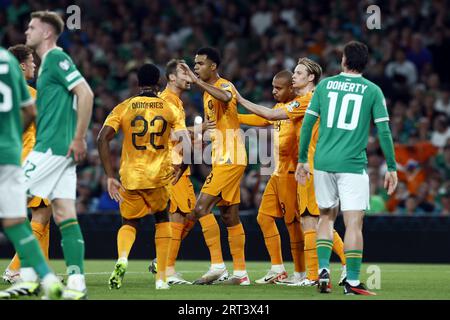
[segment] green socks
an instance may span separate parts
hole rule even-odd
[[[84,256],[85,250],[83,237],[77,219],[69,219],[62,222],[59,226],[61,234],[62,241],[61,242],[62,247],[67,268],[67,275],[78,274],[84,274]]]
[[[317,251],[319,266],[319,270],[324,269],[330,270],[330,259],[332,251],[333,244],[333,240],[321,239],[317,239],[316,242]]]
[[[4,228],[4,230],[7,236],[13,244],[21,262],[21,268],[33,268],[39,277],[42,279],[51,272],[51,271],[45,259],[38,242],[32,232],[28,218],[24,222],[10,227]]]
[[[360,272],[362,261],[362,255],[363,251],[361,250],[347,250],[349,251],[345,251],[346,260],[347,264],[347,279],[350,281],[359,281]]]

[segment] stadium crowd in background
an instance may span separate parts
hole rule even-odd
[[[88,136],[88,159],[78,167],[77,212],[82,213],[116,211],[119,207],[109,196],[96,145],[96,137],[107,115],[123,99],[138,93],[136,69],[145,62],[153,62],[162,70],[171,58],[185,59],[191,67],[196,49],[206,45],[217,47],[222,54],[221,75],[234,83],[243,96],[260,104],[271,106],[275,104],[271,91],[272,76],[283,69],[293,70],[299,57],[308,57],[319,62],[324,71],[324,77],[338,73],[340,69],[340,51],[344,43],[354,39],[366,42],[370,51],[370,63],[363,75],[380,86],[385,95],[391,120],[391,128],[395,145],[400,184],[396,193],[389,198],[383,190],[383,178],[386,168],[373,126],[367,150],[371,185],[371,214],[416,215],[450,215],[450,73],[450,1],[340,1],[324,2],[285,0],[269,1],[218,0],[199,5],[197,0],[134,1],[114,0],[108,1],[92,0],[77,2],[81,9],[81,29],[75,31],[65,30],[58,44],[68,52],[94,91],[95,99],[93,116]],[[5,47],[25,42],[24,33],[31,12],[36,10],[68,8],[72,3],[66,0],[40,1],[1,0],[0,5],[0,42]],[[249,165],[241,187],[241,210],[250,209],[256,213],[268,176],[259,175],[259,165]],[[193,125],[195,117],[203,114],[202,95],[198,90],[192,90],[183,96],[187,125]],[[381,11],[381,30],[368,30],[366,26],[366,7],[371,4],[379,4]],[[210,170],[206,165],[192,166],[192,182],[197,193]],[[111,143],[111,152],[117,171],[119,166],[120,142]]]

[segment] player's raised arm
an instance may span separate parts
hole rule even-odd
[[[84,159],[86,155],[87,149],[86,141],[85,140],[87,131],[90,121],[92,113],[94,95],[90,87],[86,81],[81,81],[71,90],[77,97],[77,125],[74,138],[69,148],[67,156],[70,156],[73,151],[74,155],[74,159],[76,162]]]
[[[275,109],[271,109],[261,105],[256,104],[244,98],[237,92],[237,94],[238,102],[248,110],[253,113],[265,119],[270,120],[282,120],[287,119],[289,118],[286,112],[283,108]]]
[[[232,93],[226,90],[220,89],[204,81],[197,77],[193,71],[184,63],[180,64],[181,68],[186,72],[189,79],[192,83],[194,83],[217,99],[223,102],[228,103],[233,98]]]

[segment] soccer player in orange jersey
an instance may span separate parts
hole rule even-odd
[[[191,168],[187,168],[176,184],[171,187],[169,206],[170,219],[172,232],[172,237],[166,271],[167,281],[169,285],[178,284],[192,284],[181,277],[183,276],[175,271],[175,264],[181,242],[193,227],[196,222],[191,213],[194,208],[196,201],[194,190],[189,177]],[[180,63],[186,63],[182,60],[173,59],[166,64],[166,71],[167,87],[158,95],[164,100],[171,103],[179,109],[182,119],[185,124],[185,115],[183,103],[180,97],[183,92],[190,89],[190,83],[186,78],[186,72],[181,68]],[[172,160],[175,165],[181,165],[183,155],[176,150],[172,150]]]
[[[302,119],[269,121],[254,114],[245,115],[240,113],[239,120],[241,124],[256,126],[266,126],[273,125],[277,136],[274,143],[273,152],[277,152],[276,158],[276,167],[267,184],[258,212],[257,220],[263,233],[265,244],[271,260],[271,268],[265,276],[255,281],[259,284],[285,284],[303,281],[306,277],[304,255],[304,243],[297,201],[297,183],[294,176],[295,159],[299,156],[295,154],[295,143],[298,139],[298,135]],[[292,72],[285,70],[275,74],[272,82],[274,99],[278,102],[272,109],[286,108],[296,97],[292,85]],[[294,263],[294,273],[288,278],[283,262],[280,236],[274,218],[284,218],[289,235],[291,251]]]
[[[141,91],[138,95],[125,100],[114,108],[107,118],[98,136],[98,147],[101,160],[107,175],[107,181],[108,191],[111,197],[120,203],[120,212],[122,216],[122,226],[119,230],[117,238],[118,254],[118,260],[109,281],[110,289],[121,287],[128,263],[128,256],[136,237],[136,230],[140,219],[149,214],[154,214],[156,225],[155,241],[158,269],[155,285],[156,289],[168,289],[165,273],[172,234],[167,210],[170,194],[170,188],[174,175],[174,171],[169,143],[172,134],[188,148],[191,148],[190,137],[179,110],[172,104],[157,96],[159,76],[159,71],[154,64],[145,64],[138,70],[138,81]],[[117,179],[111,162],[109,144],[120,128],[124,134],[120,168],[120,183]],[[176,172],[178,179],[181,172]]]
[[[268,120],[280,120],[303,121],[307,106],[312,97],[315,86],[318,82],[321,76],[322,70],[319,64],[307,58],[300,58],[294,72],[292,79],[292,83],[297,96],[291,103],[287,104],[284,108],[270,109],[255,104],[245,99],[238,92],[238,102],[242,104],[248,110]],[[315,285],[318,278],[318,260],[316,246],[316,232],[319,215],[319,210],[316,201],[312,176],[305,186],[297,184],[297,197],[303,230],[305,247],[304,246],[305,261],[307,268],[307,277],[306,281],[295,281],[287,285],[296,286]],[[339,256],[343,267],[340,284],[343,284],[346,276],[346,271],[345,266],[346,262],[344,253],[343,242],[338,233],[334,231],[333,251]],[[312,169],[315,148],[318,136],[318,122],[316,123],[311,140],[309,156],[309,162]],[[300,132],[297,131],[298,141]]]
[[[46,258],[48,259],[50,220],[52,213],[49,200],[35,197],[28,202],[28,208],[31,208],[32,215],[31,224],[32,230],[41,247]],[[26,80],[30,80],[34,78],[35,72],[35,66],[32,49],[25,45],[19,44],[8,49],[18,60],[24,76]],[[34,147],[36,140],[36,126],[34,121],[23,134],[23,140],[22,161],[24,160]],[[20,277],[20,261],[16,253],[3,275],[3,280],[9,283],[15,283]],[[36,99],[36,90],[30,86],[28,86],[29,92],[33,99]]]
[[[216,127],[211,133],[212,149],[212,171],[207,177],[197,201],[194,212],[201,224],[205,240],[211,254],[211,267],[203,276],[194,282],[194,284],[209,284],[217,282],[235,285],[249,285],[250,281],[246,270],[244,249],[245,245],[245,233],[239,217],[240,189],[240,182],[246,168],[247,160],[245,147],[241,134],[237,111],[236,91],[232,83],[219,76],[218,70],[220,63],[220,56],[217,50],[206,47],[198,50],[195,57],[194,74],[186,64],[182,64],[191,81],[204,90],[203,100],[205,117],[207,122],[214,122]],[[227,227],[230,250],[233,260],[233,275],[229,277],[222,257],[219,227],[215,218],[211,211],[216,204],[219,208],[222,220]]]

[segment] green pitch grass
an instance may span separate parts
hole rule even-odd
[[[247,262],[247,268],[252,284],[248,286],[229,286],[219,285],[201,286],[185,285],[173,286],[168,290],[155,291],[154,286],[154,276],[148,270],[149,261],[139,260],[130,260],[127,272],[125,276],[122,288],[118,290],[109,290],[108,285],[108,280],[115,262],[111,260],[86,260],[85,267],[89,300],[107,300],[111,299],[120,300],[126,299],[137,300],[147,299],[182,300],[243,300],[248,299],[307,300],[350,299],[450,299],[450,286],[446,285],[444,279],[450,278],[450,266],[441,264],[387,264],[383,263],[363,264],[361,275],[363,282],[367,282],[372,274],[366,272],[369,266],[377,265],[380,269],[381,288],[372,290],[378,294],[372,297],[350,296],[344,296],[342,287],[337,286],[340,274],[340,265],[332,264],[332,274],[333,292],[329,294],[319,294],[315,287],[290,287],[275,285],[257,285],[253,281],[265,275],[270,264],[266,262]],[[193,281],[206,272],[209,265],[207,261],[179,261],[176,266],[178,272],[182,273],[186,280]],[[65,269],[63,260],[52,260],[51,265],[58,274],[63,274]],[[0,269],[2,273],[9,261],[0,260]],[[292,263],[286,263],[287,271],[292,272],[293,267]],[[232,270],[232,262],[226,262],[228,270]],[[9,286],[1,282],[0,290]]]

